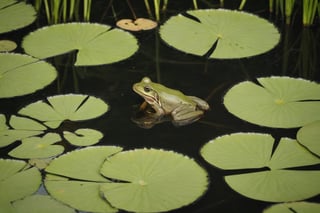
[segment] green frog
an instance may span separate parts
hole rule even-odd
[[[201,118],[205,111],[209,110],[209,106],[207,102],[197,97],[192,96],[188,96],[177,90],[169,88],[161,84],[153,82],[148,77],[144,77],[141,81],[133,85],[133,90],[138,94],[143,97],[145,102],[155,111],[147,117],[152,118],[157,118],[157,120],[167,115],[171,115],[173,124],[180,126],[188,124],[196,121]]]

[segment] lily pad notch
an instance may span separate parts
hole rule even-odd
[[[264,19],[252,14],[243,12],[223,9],[207,9],[205,10],[191,10],[181,14],[172,17],[165,23],[161,26],[160,31],[161,38],[169,45],[181,51],[209,58],[224,59],[228,59],[248,57],[264,53],[274,48],[280,39],[280,35],[276,27]]]

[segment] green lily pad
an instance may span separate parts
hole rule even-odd
[[[52,96],[47,98],[47,102],[43,101],[38,101],[34,103],[30,104],[23,108],[18,112],[21,115],[29,116],[38,120],[44,122],[44,124],[52,128],[58,128],[62,122],[66,120],[77,121],[90,119],[98,117],[108,111],[109,107],[105,102],[98,98],[92,96],[75,94],[68,94],[66,95],[60,95]]]
[[[21,200],[19,200],[13,203],[14,211],[16,213],[40,213],[44,212],[49,213],[58,213],[56,212],[63,213],[75,213],[75,210],[55,200],[51,197],[46,195],[33,195],[25,198]]]
[[[77,54],[75,66],[94,65],[107,64],[119,61],[127,58],[134,54],[138,50],[137,39],[129,33],[119,29],[113,28],[111,26],[98,24],[86,23],[69,23],[67,24],[59,24],[41,28],[31,33],[24,38],[22,45],[26,53],[38,58],[46,58],[63,54],[77,50]]]
[[[108,213],[117,212],[117,209],[112,207],[100,196],[99,192],[100,186],[101,188],[102,183],[96,182],[76,181],[66,180],[50,181],[46,180],[45,183],[46,188],[49,192],[51,196],[60,201],[76,209],[83,211],[93,212]]]
[[[264,171],[247,173],[225,176],[225,180],[230,187],[244,196],[259,200],[275,202],[281,202],[301,200],[312,197],[320,193],[320,171],[316,170],[288,170],[290,168],[320,164],[320,158],[318,158],[308,151],[295,140],[287,138],[282,138],[272,155],[274,140],[270,135],[253,133],[236,133],[229,135],[221,136],[204,145],[201,150],[201,154],[206,161],[215,166],[222,169],[240,169],[269,168],[269,170]]]
[[[6,124],[6,117],[2,114],[0,114],[0,147],[4,147],[11,144],[16,141],[19,140],[33,136],[38,135],[43,133],[42,128],[42,126],[34,123],[35,122],[30,119],[17,117],[18,116],[12,116],[10,120],[10,125],[11,125],[18,128],[18,129],[10,129]],[[36,128],[33,131],[32,128]]]
[[[93,129],[78,129],[73,133],[68,131],[64,131],[63,134],[65,139],[69,141],[72,145],[79,146],[86,146],[93,145],[99,142],[103,135],[101,132]]]
[[[9,52],[14,50],[15,48],[16,50],[17,45],[14,41],[8,40],[0,40],[0,52]]]
[[[65,148],[61,145],[53,145],[53,144],[61,141],[61,137],[58,134],[54,133],[48,133],[42,137],[30,137],[22,140],[22,144],[15,148],[11,151],[9,153],[10,156],[17,158],[23,158],[27,159],[38,158],[47,158],[59,155],[59,154],[63,153],[64,149]]]
[[[294,213],[292,212],[299,213],[316,213],[320,212],[320,205],[319,203],[303,202],[289,202],[291,203],[286,203],[276,204],[271,206],[263,211],[263,213]]]
[[[319,142],[320,134],[320,121],[316,121],[303,127],[298,131],[297,136],[297,140],[302,144],[305,146],[312,152],[319,156],[320,156],[320,140]]]
[[[108,146],[97,146],[93,147],[90,147],[74,151],[63,155],[53,160],[45,170],[47,173],[45,184],[46,188],[50,194],[52,196],[56,199],[71,206],[76,209],[84,211],[95,212],[115,212],[116,210],[109,205],[100,195],[99,190],[102,184],[110,182],[110,180],[102,176],[99,171],[103,163],[107,157],[115,154],[121,151],[122,147]]]
[[[234,86],[228,91],[224,97],[224,104],[230,113],[242,119],[252,123],[264,126],[282,128],[290,128],[299,127],[320,119],[320,85],[314,82],[302,79],[298,79],[287,77],[270,77],[268,78],[258,78],[257,80],[260,85],[248,81],[242,82]]]
[[[36,12],[32,5],[28,4],[24,2],[12,0],[1,0],[0,3],[0,33],[8,32],[17,29],[24,27],[32,23],[36,18]]]
[[[161,26],[160,31],[161,38],[171,46],[181,51],[201,56],[206,56],[210,58],[239,58],[257,55],[268,51],[274,47],[280,40],[280,35],[275,26],[266,20],[252,14],[238,11],[234,11],[222,9],[207,9],[205,10],[194,10],[172,17]]]
[[[37,191],[41,183],[41,175],[39,171],[35,168],[26,168],[27,164],[23,161],[14,160],[0,159],[0,208],[2,212],[14,212],[12,207],[11,202],[32,194]]]
[[[38,90],[43,88],[51,83],[56,79],[57,73],[54,67],[44,61],[39,60],[29,56],[20,54],[4,53],[0,53],[0,98],[5,98],[24,95],[32,93]]]
[[[156,212],[167,211],[181,207],[189,204],[197,199],[206,191],[208,182],[206,171],[201,167],[192,159],[183,155],[169,151],[150,149],[138,149],[119,153],[108,158],[104,163],[101,169],[101,173],[106,177],[121,181],[120,183],[104,183],[101,189],[106,199],[112,206],[129,211],[140,212]]]
[[[29,118],[12,115],[10,118],[10,119],[9,123],[12,128],[16,130],[34,130],[43,131],[47,129],[45,126],[41,124],[36,121]]]

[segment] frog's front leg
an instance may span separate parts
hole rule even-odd
[[[180,126],[186,125],[196,121],[200,119],[204,113],[202,110],[198,110],[194,107],[196,106],[188,105],[180,105],[180,106],[173,110],[171,114],[173,119],[173,124]]]

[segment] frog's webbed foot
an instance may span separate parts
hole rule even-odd
[[[182,105],[173,110],[171,114],[172,118],[173,118],[172,123],[177,126],[181,126],[189,124],[194,122],[200,119],[204,113],[202,110],[196,110],[195,107],[187,105]]]
[[[191,98],[195,103],[196,101],[197,107],[198,108],[202,110],[209,110],[210,108],[209,104],[204,100],[195,96],[189,96],[187,97]]]

